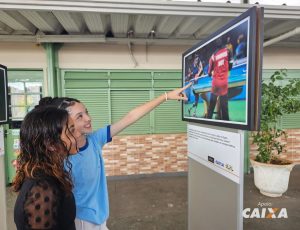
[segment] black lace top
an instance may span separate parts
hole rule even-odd
[[[27,179],[23,184],[17,198],[14,209],[14,220],[18,230],[33,229],[52,229],[75,230],[75,223],[74,223],[76,211],[75,206],[75,202],[73,194],[66,196],[64,192],[61,191],[56,180],[52,178],[46,177],[41,179]]]

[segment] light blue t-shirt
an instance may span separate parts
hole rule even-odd
[[[102,149],[105,144],[111,141],[110,126],[107,126],[87,135],[87,144],[78,150],[80,151],[75,155],[70,156],[69,159],[72,164],[72,178],[74,185],[73,191],[76,205],[76,218],[99,225],[105,222],[109,215],[109,206],[107,186],[104,163],[102,155]]]

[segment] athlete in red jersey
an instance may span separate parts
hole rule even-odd
[[[227,47],[222,47],[222,41],[220,37],[216,42],[218,49],[215,53],[213,53],[209,61],[208,73],[212,78],[212,85],[210,101],[208,112],[208,118],[211,119],[217,102],[219,96],[220,108],[220,115],[222,120],[229,120],[228,105],[228,79],[229,71],[231,68],[230,60],[232,59],[230,51]]]

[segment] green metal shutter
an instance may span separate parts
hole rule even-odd
[[[176,101],[168,101],[164,103],[154,110],[154,133],[171,133],[186,132],[186,122],[182,122],[181,107],[181,102]],[[175,71],[163,71],[159,72],[154,72],[153,76],[154,84],[154,91],[155,89],[154,96],[156,97],[160,95],[173,89],[181,87],[181,78],[182,74],[178,71],[174,72]]]
[[[286,114],[282,116],[281,123],[281,127],[284,129],[295,129],[300,128],[300,112],[293,114]],[[299,99],[300,101],[300,98]]]
[[[127,71],[120,70],[106,71],[71,71],[67,70],[62,72],[63,80],[62,79],[63,95],[76,98],[85,103],[93,119],[93,127],[97,128],[109,123],[115,123],[124,116],[128,112],[134,108],[149,101],[155,97],[165,92],[181,86],[181,71]],[[181,103],[176,101],[169,101],[160,106],[137,122],[124,130],[121,134],[138,134],[161,133],[173,133],[186,131],[186,123],[181,121]]]
[[[281,125],[282,129],[293,129],[300,128],[300,112],[292,114],[284,114],[281,119]],[[282,83],[289,83],[287,82],[291,79],[295,79],[300,78],[300,70],[288,70],[287,75],[288,73],[288,80],[287,78],[285,82]],[[300,97],[296,98],[299,100],[300,100]]]
[[[91,89],[93,90],[80,89],[76,90],[72,89],[74,90],[66,90],[66,96],[69,97],[75,98],[79,100],[83,103],[84,103],[92,119],[92,125],[94,130],[95,130],[104,126],[105,125],[109,124],[109,119],[108,92],[107,90]]]
[[[8,78],[10,82],[26,81],[33,82],[43,82],[43,70],[36,70],[16,69],[9,69],[8,72]]]
[[[169,101],[165,102],[154,110],[154,133],[171,133],[186,132],[186,122],[182,121],[181,112],[181,102],[176,101],[172,100],[173,101]],[[165,92],[166,91],[155,91],[154,95],[157,97]]]
[[[181,87],[181,72],[154,72],[154,77],[153,75],[154,82],[154,86],[153,86],[155,89],[164,88],[174,89],[180,87]]]
[[[68,97],[76,98],[85,104],[92,118],[92,125],[94,130],[104,126],[110,123],[109,114],[109,101],[108,80],[108,76],[107,72],[90,72],[78,71],[74,72],[70,71],[71,72],[65,72],[64,77],[64,95]]]
[[[118,121],[124,116],[131,110],[140,105],[150,100],[150,90],[111,90],[111,108],[112,124]],[[150,113],[134,124],[130,126],[121,132],[121,134],[147,134],[151,133],[150,126]]]
[[[111,72],[110,75],[111,82],[110,87],[113,88],[123,89],[138,88],[140,89],[145,88],[150,89],[152,86],[152,79],[151,72],[125,72],[121,71],[123,72]]]
[[[67,89],[78,89],[99,88],[108,88],[108,73],[106,72],[90,72],[80,71],[76,72],[68,71],[64,73],[64,88]]]

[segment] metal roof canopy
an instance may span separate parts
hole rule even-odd
[[[130,43],[137,44],[180,45],[192,45],[204,38],[218,29],[232,19],[244,12],[253,5],[245,4],[162,1],[96,0],[54,0],[50,1],[44,0],[12,0],[6,1],[0,0],[0,41],[44,43],[48,42],[71,43],[115,43],[126,44]],[[274,6],[264,5],[265,10],[264,31],[265,41],[269,41],[264,45],[273,45],[299,47],[300,43],[299,29],[300,25],[300,7],[280,6]]]

